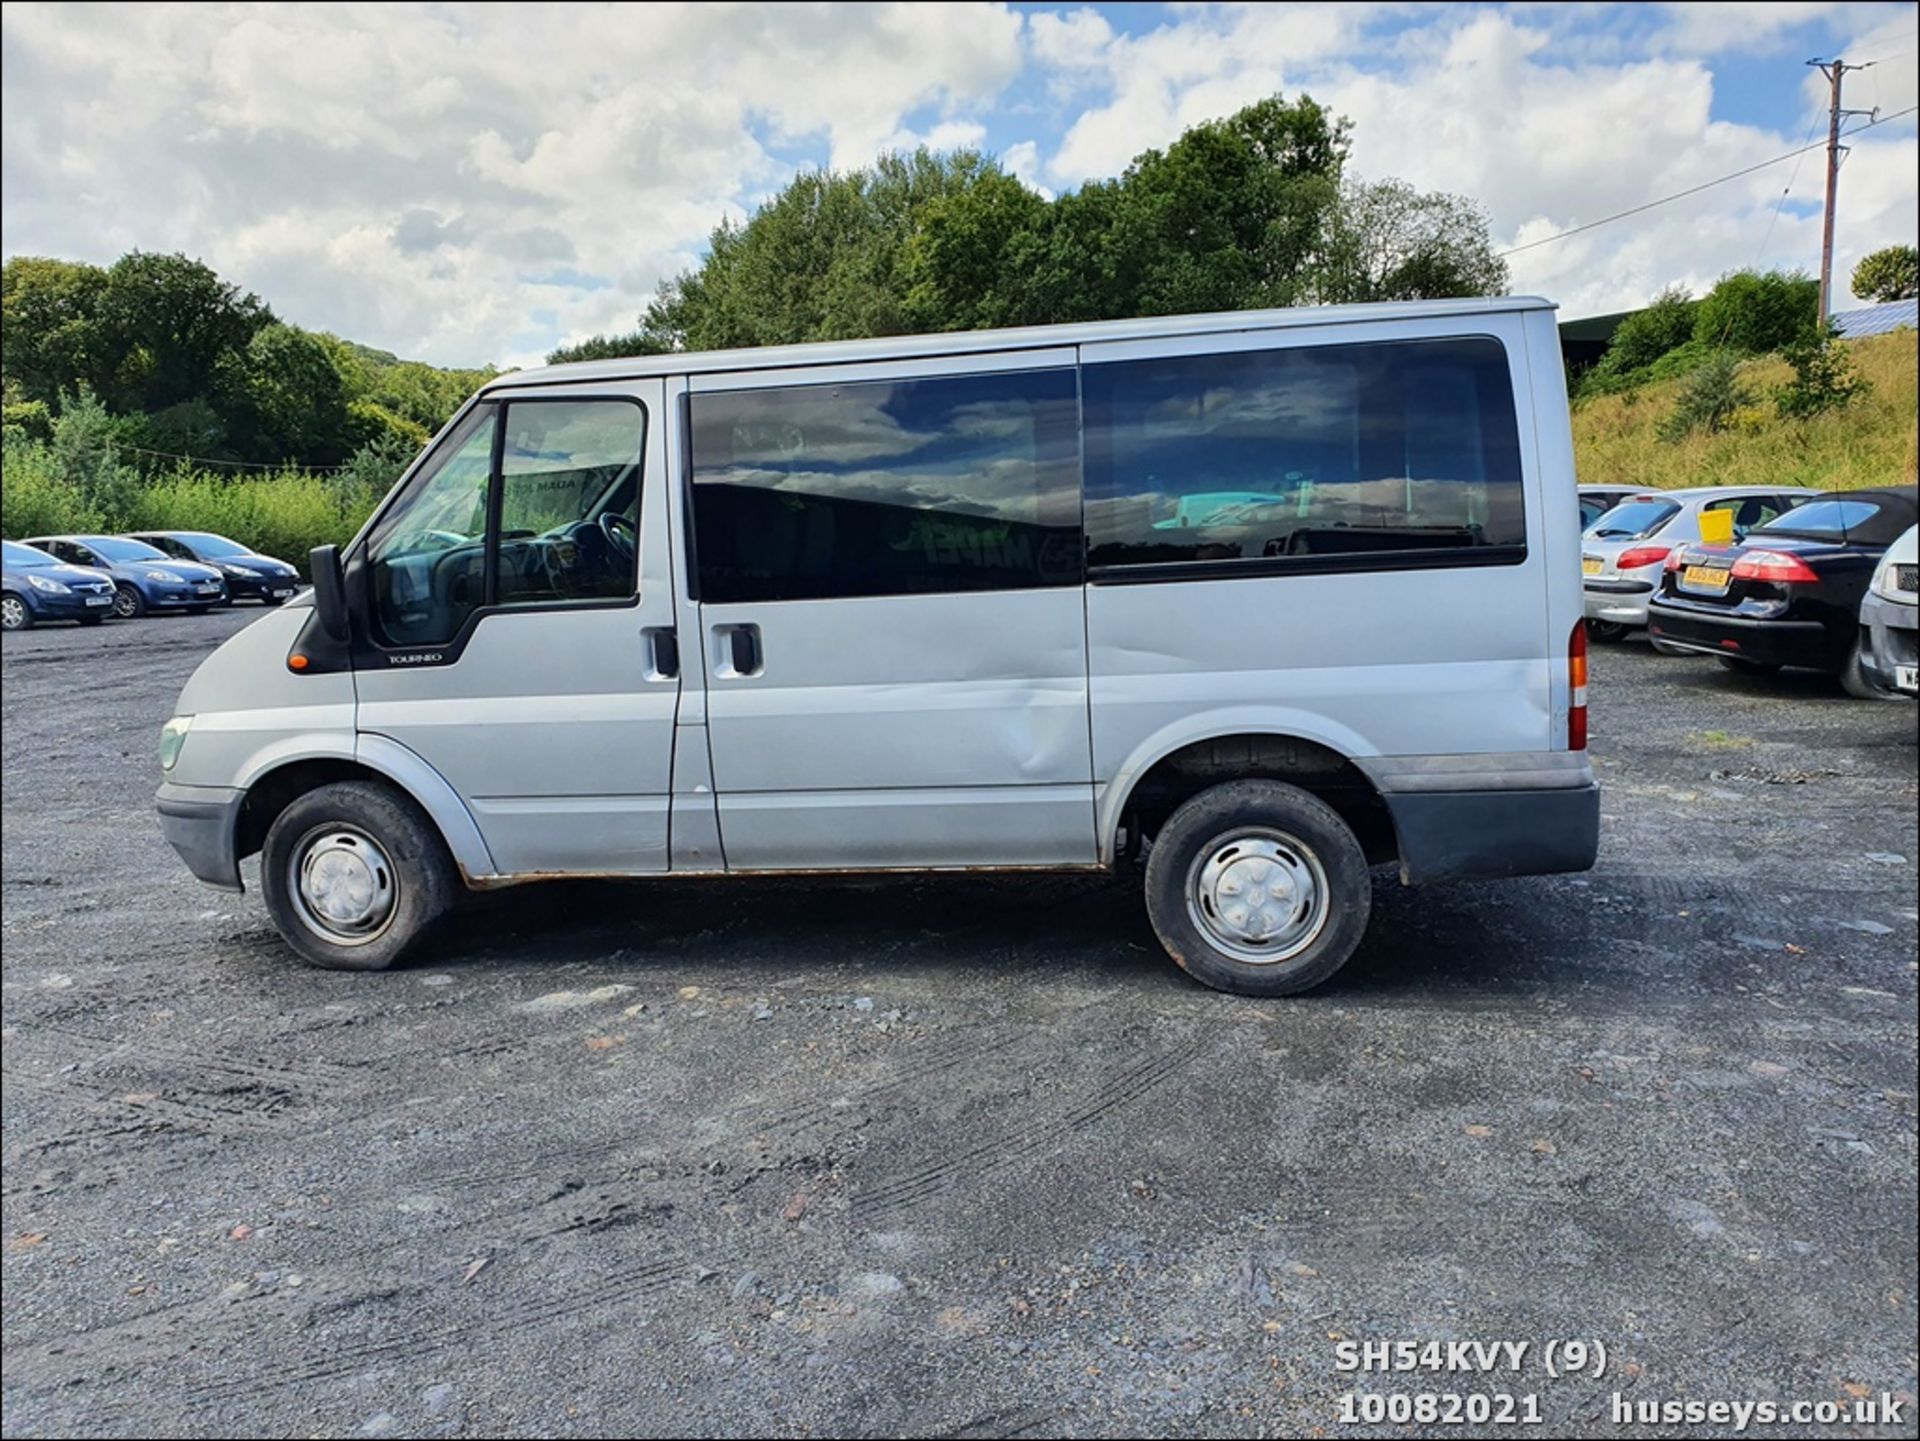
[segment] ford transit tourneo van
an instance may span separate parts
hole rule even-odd
[[[1207,985],[1258,996],[1303,991],[1339,969],[1367,928],[1373,866],[1395,865],[1402,883],[1585,870],[1596,853],[1599,797],[1587,756],[1579,514],[1559,340],[1548,302],[1510,298],[1206,315],[590,362],[495,378],[439,434],[348,547],[314,552],[312,590],[227,641],[190,679],[161,738],[165,833],[198,878],[233,891],[255,853],[267,907],[293,949],[324,967],[386,968],[466,890],[555,877],[954,869],[1136,869],[1152,923],[1175,960]]]

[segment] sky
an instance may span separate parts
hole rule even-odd
[[[107,262],[132,248],[192,254],[269,302],[281,318],[440,365],[534,364],[557,343],[632,327],[660,281],[696,264],[718,221],[743,218],[803,167],[861,165],[888,148],[979,146],[1049,195],[1119,172],[1133,155],[1265,95],[1306,93],[1354,122],[1350,173],[1468,195],[1485,206],[1498,248],[1518,247],[1823,139],[1828,94],[1809,57],[1877,63],[1846,80],[1845,104],[1890,113],[1917,103],[1916,6],[1910,3],[1542,4],[706,4],[6,4],[0,12],[0,251]],[[1567,319],[1632,307],[1675,282],[1700,291],[1726,270],[1754,266],[1818,268],[1824,155],[1817,151],[1655,210],[1510,256],[1514,291],[1551,297]],[[1855,136],[1840,176],[1835,308],[1855,259],[1883,245],[1915,242],[1920,213],[1920,145],[1912,115]]]

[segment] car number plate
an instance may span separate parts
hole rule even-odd
[[[86,598],[85,603],[89,606],[105,606],[110,605],[112,601],[112,597],[106,596],[94,596]]]
[[[1725,594],[1729,587],[1731,573],[1729,569],[1697,565],[1688,565],[1683,570],[1682,583],[1686,588],[1715,594]]]
[[[276,598],[285,598],[290,596],[295,592],[290,588],[277,588],[272,591],[272,595]]]
[[[1582,557],[1582,571],[1584,575],[1595,575],[1601,573],[1604,564],[1601,559],[1589,557]]]
[[[212,594],[217,593],[219,588],[218,583],[212,582],[202,582],[197,585],[196,589],[203,594]]]
[[[1896,666],[1895,671],[1896,688],[1906,691],[1914,691],[1920,688],[1920,667],[1912,666]]]

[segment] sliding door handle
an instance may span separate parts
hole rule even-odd
[[[719,678],[743,678],[759,675],[764,667],[760,630],[754,623],[717,625],[713,627],[713,671]]]

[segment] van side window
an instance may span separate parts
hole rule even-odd
[[[623,599],[636,594],[637,523],[645,432],[645,409],[625,400],[517,401],[477,405],[381,520],[367,545],[376,629],[386,645],[412,647],[450,642],[476,608]],[[497,507],[498,523],[489,527],[489,509]]]
[[[1525,545],[1522,480],[1513,392],[1505,350],[1491,337],[1325,346],[1148,359],[1086,366],[1083,373],[1087,450],[1086,515],[1090,568],[1396,552],[1456,552]]]
[[[1072,369],[801,386],[696,394],[691,401],[696,553],[701,600],[722,603],[1032,588],[1080,583],[1078,385]]]
[[[639,502],[646,416],[639,405],[616,400],[510,402],[505,411],[496,604],[510,605],[627,598],[635,594]]]

